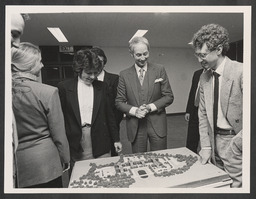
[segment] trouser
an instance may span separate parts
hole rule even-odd
[[[239,188],[237,187],[242,187],[242,150],[241,146],[238,146],[237,143],[241,143],[241,137],[232,135],[224,135],[216,134],[215,137],[215,153],[216,165],[220,168],[225,170],[229,175],[233,182],[230,187]]]
[[[83,149],[83,152],[77,153],[79,154],[75,153],[76,154],[71,153],[71,167],[70,171],[72,171],[72,169],[76,161],[86,160],[91,159],[96,159],[93,156],[92,148],[91,135],[91,128],[89,127],[83,127],[82,130],[82,135],[80,143]],[[110,150],[109,152],[98,157],[96,158],[100,158],[111,157],[111,155]]]
[[[150,151],[162,150],[167,149],[167,136],[161,137],[157,135],[150,121],[145,118],[139,120],[139,124],[136,137],[133,143],[132,144],[132,151],[133,153],[146,152],[147,150],[147,145],[149,139],[150,147]]]
[[[199,136],[199,126],[198,119],[196,123],[196,121],[189,121],[188,127],[188,131],[186,145],[187,148],[196,153],[201,150],[198,149],[199,141],[200,137]]]

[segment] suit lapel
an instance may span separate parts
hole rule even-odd
[[[228,108],[228,104],[230,96],[232,86],[233,82],[233,80],[229,77],[232,77],[232,70],[230,70],[230,61],[227,57],[226,60],[227,58],[224,68],[222,80],[221,90],[220,94],[221,106],[224,116],[226,116]]]
[[[138,92],[137,81],[138,77],[136,72],[135,65],[133,65],[130,69],[128,76],[129,80],[130,80],[129,82],[131,83],[131,87],[134,94],[135,98],[137,102],[138,105],[139,103],[139,97]]]
[[[108,72],[107,73],[104,69],[105,74],[103,80],[105,82],[109,84],[110,80],[110,78]]]
[[[95,121],[97,114],[99,110],[100,104],[102,97],[102,87],[100,87],[100,84],[95,81],[93,82],[94,96],[93,108],[92,119],[92,124],[91,122],[92,126]]]
[[[147,71],[148,77],[148,83],[149,87],[147,99],[148,103],[150,101],[153,94],[154,88],[155,74],[154,70],[156,69],[149,63],[148,62],[148,67]]]
[[[70,101],[71,101],[71,105],[76,118],[79,124],[81,124],[81,120],[79,106],[78,96],[77,87],[78,82],[77,79],[73,79],[75,80],[70,85],[68,89],[68,93]]]

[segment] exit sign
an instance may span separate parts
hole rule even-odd
[[[69,53],[73,53],[74,51],[74,47],[72,46],[59,46],[59,52]]]

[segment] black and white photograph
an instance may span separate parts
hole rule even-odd
[[[3,116],[3,194],[21,196],[25,194],[69,194],[103,194],[194,194],[220,194],[225,195],[250,194],[252,190],[252,181],[251,120],[251,108],[252,30],[252,5],[191,5],[187,6],[171,5],[107,5],[5,5],[4,54],[4,79]]]

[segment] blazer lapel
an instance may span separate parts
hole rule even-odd
[[[99,86],[101,85],[96,82],[93,82],[94,96],[93,106],[92,121],[91,125],[93,125],[93,124],[95,121],[97,114],[99,110],[100,104],[102,97],[102,87]]]
[[[110,78],[108,72],[104,71],[105,73],[103,80],[105,82],[109,83],[110,82]]]
[[[68,89],[68,93],[70,101],[71,101],[71,105],[76,118],[79,124],[81,124],[81,120],[79,106],[78,96],[77,87],[77,83],[78,85],[77,79],[74,79],[73,83],[72,83]]]
[[[230,61],[227,57],[226,65],[225,63],[223,74],[222,81],[221,90],[220,94],[221,106],[224,116],[226,116],[228,108],[230,95],[232,86],[233,85],[233,81],[230,77],[232,76],[232,71],[229,66],[230,65]]]
[[[147,99],[148,103],[150,101],[153,94],[154,89],[154,85],[155,77],[156,77],[155,74],[155,69],[149,62],[148,64],[147,72],[148,76],[149,87],[148,90],[149,88],[148,93]]]
[[[205,106],[207,114],[208,119],[211,127],[213,130],[213,88],[212,83],[213,79],[211,75],[209,75],[208,78],[203,86],[204,86],[204,94]]]
[[[132,68],[131,66],[131,70],[129,72],[128,77],[130,81],[129,82],[131,83],[131,87],[134,94],[135,98],[137,102],[138,105],[139,103],[139,97],[138,92],[137,81],[138,77],[136,71],[135,66],[134,64]]]

